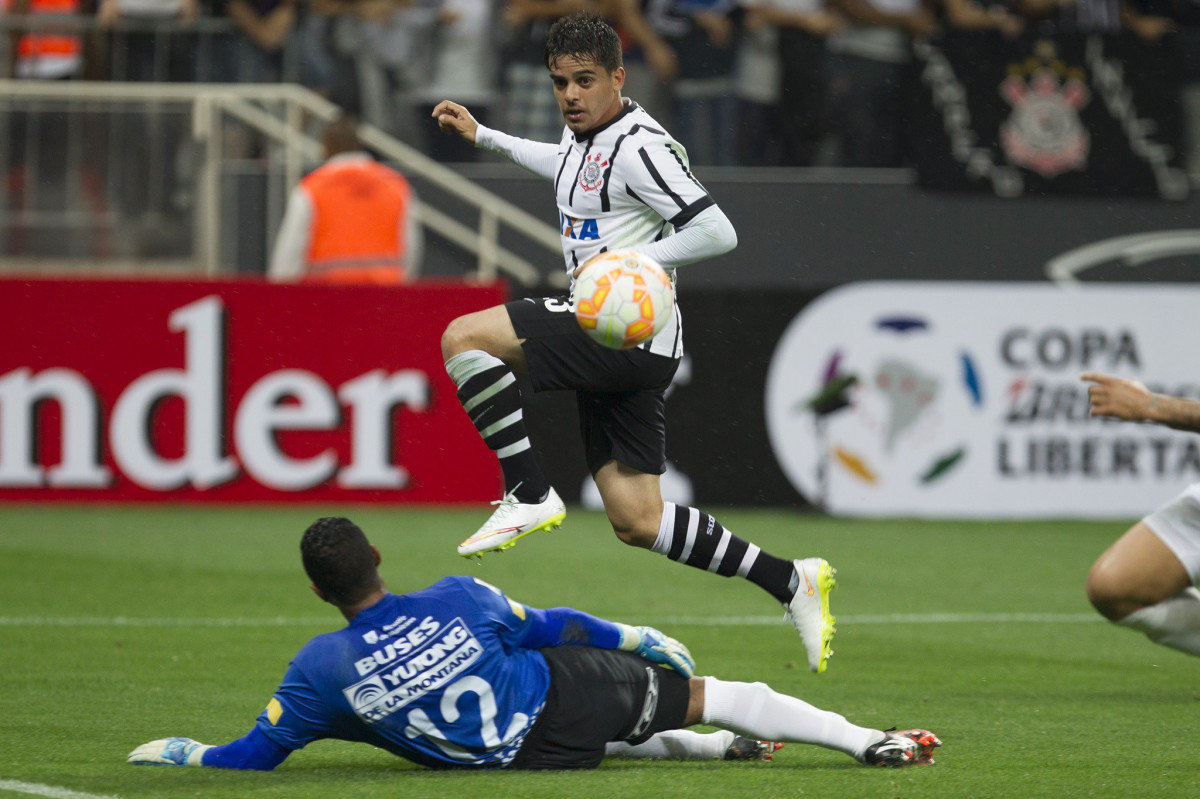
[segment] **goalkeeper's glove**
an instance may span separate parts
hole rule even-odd
[[[201,766],[203,753],[212,747],[184,737],[173,737],[152,741],[141,745],[127,756],[127,763],[138,765]]]
[[[634,627],[623,624],[618,624],[622,634],[619,650],[632,652],[648,661],[672,668],[686,678],[691,678],[694,674],[695,662],[686,646],[680,642],[651,627],[645,626]]]

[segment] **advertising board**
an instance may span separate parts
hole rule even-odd
[[[844,286],[822,295],[795,315],[775,346],[764,388],[765,417],[772,451],[785,474],[803,496],[835,514],[860,516],[1067,517],[1138,517],[1200,477],[1200,438],[1192,434],[1090,416],[1084,372],[1101,372],[1140,380],[1154,390],[1200,400],[1200,380],[1191,346],[1200,339],[1200,287],[1189,285],[1101,284],[1062,287],[1047,283],[868,282]],[[837,381],[850,382],[844,407],[826,415],[815,414],[809,401]]]
[[[402,287],[272,285],[259,281],[13,280],[0,283],[0,499],[132,500],[473,502],[494,500],[501,490],[497,465],[463,412],[442,363],[438,338],[453,317],[504,301],[505,287],[431,282]]]

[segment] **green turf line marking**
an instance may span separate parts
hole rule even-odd
[[[0,780],[0,790],[46,797],[53,799],[117,799],[110,796],[80,792],[54,786],[10,780]]]

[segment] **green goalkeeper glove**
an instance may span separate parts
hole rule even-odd
[[[645,626],[634,627],[623,624],[617,624],[623,634],[619,650],[632,652],[648,661],[672,668],[686,678],[694,676],[695,662],[686,646],[680,642],[651,627]]]
[[[203,753],[212,747],[184,737],[173,737],[152,741],[141,745],[127,756],[127,763],[138,765],[201,766]]]

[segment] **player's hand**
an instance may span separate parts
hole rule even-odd
[[[646,626],[632,627],[621,624],[623,637],[620,649],[630,651],[648,661],[672,668],[686,678],[694,676],[695,662],[686,646],[680,642],[656,629]]]
[[[212,747],[184,737],[173,737],[171,738],[155,740],[141,745],[126,757],[129,764],[144,765],[201,766],[203,753]]]
[[[1147,419],[1147,405],[1153,395],[1141,382],[1098,373],[1089,373],[1081,374],[1081,379],[1093,383],[1088,388],[1090,412],[1091,416],[1105,416],[1134,421]]]
[[[440,130],[447,133],[454,133],[469,142],[475,143],[478,126],[477,122],[465,107],[450,101],[441,101],[433,110],[431,115],[437,122]]]

